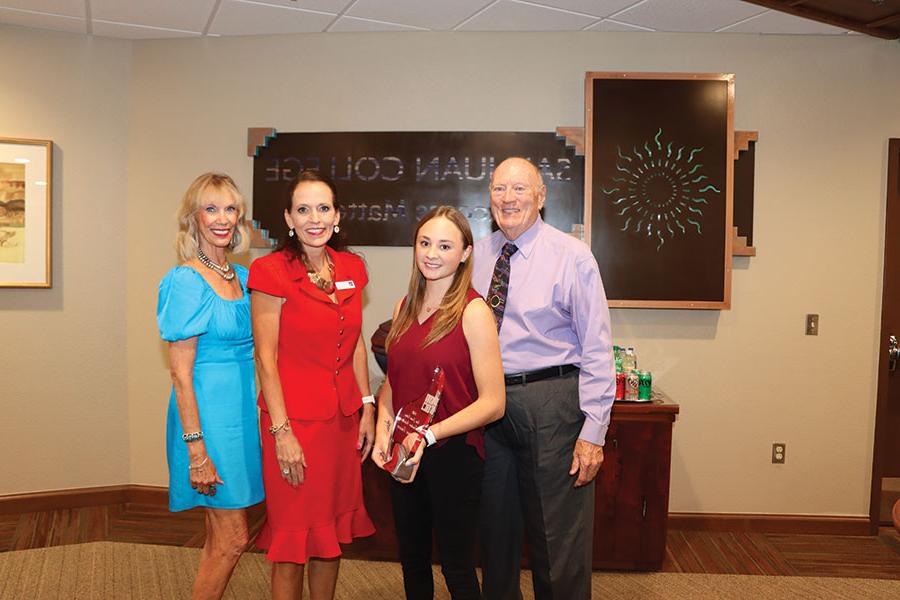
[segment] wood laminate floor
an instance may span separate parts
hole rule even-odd
[[[883,528],[878,536],[846,536],[717,532],[670,530],[663,572],[775,575],[830,576],[900,579],[900,536],[891,528]],[[96,541],[110,541],[196,547],[201,546],[204,538],[204,514],[198,510],[170,513],[162,506],[144,504],[118,504],[102,506],[17,514],[0,514],[0,552]],[[251,528],[256,532],[264,519],[262,505],[250,509]]]

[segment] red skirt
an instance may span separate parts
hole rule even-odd
[[[307,464],[304,482],[294,489],[283,477],[276,457],[274,437],[267,432],[272,420],[266,411],[261,411],[262,465],[266,502],[267,519],[256,540],[256,545],[267,551],[267,559],[274,562],[289,562],[305,564],[309,558],[333,558],[341,555],[340,543],[350,543],[353,538],[371,535],[376,531],[363,504],[360,456],[356,449],[359,415],[345,416],[338,413],[328,421],[291,420],[291,427],[301,446]]]

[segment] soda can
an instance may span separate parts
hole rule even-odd
[[[639,374],[639,389],[638,400],[650,400],[652,393],[652,374],[648,371],[641,371]]]
[[[625,391],[625,401],[635,401],[639,399],[639,376],[637,372],[631,371],[626,374]]]
[[[625,393],[626,377],[625,373],[620,371],[616,373],[616,382],[615,401],[625,400]]]

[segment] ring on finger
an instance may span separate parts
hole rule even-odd
[[[282,474],[287,475],[290,473],[290,469],[288,468],[283,468],[282,470]]]

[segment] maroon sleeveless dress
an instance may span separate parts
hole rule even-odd
[[[473,403],[479,395],[472,370],[470,353],[463,331],[462,320],[443,338],[423,348],[423,343],[430,330],[437,311],[420,324],[415,318],[407,331],[390,345],[388,352],[388,375],[391,385],[394,414],[410,402],[419,400],[428,392],[434,368],[440,366],[445,372],[445,386],[434,419],[435,424]],[[466,443],[474,447],[480,457],[484,459],[483,427],[466,433]],[[471,288],[467,291],[467,304],[481,295]],[[446,439],[437,442],[436,447],[446,443]]]

